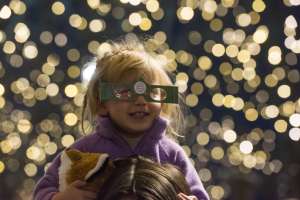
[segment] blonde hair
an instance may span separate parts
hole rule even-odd
[[[102,81],[116,83],[122,82],[122,78],[130,73],[136,74],[137,78],[142,76],[147,81],[152,80],[161,85],[173,85],[169,76],[173,75],[166,70],[166,64],[159,59],[157,53],[147,51],[141,41],[136,39],[123,39],[119,41],[110,41],[104,44],[107,48],[96,57],[96,69],[87,86],[87,91],[84,100],[84,104],[82,114],[82,120],[87,119],[93,123],[98,115],[101,104],[99,96],[99,81]],[[160,115],[169,121],[167,129],[167,134],[170,136],[181,136],[177,133],[182,132],[184,123],[183,118],[182,105],[182,96],[179,95],[179,104],[162,104],[162,111]],[[84,131],[83,124],[82,127]]]

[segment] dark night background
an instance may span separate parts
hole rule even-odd
[[[265,25],[269,28],[269,35],[267,41],[260,45],[261,49],[259,55],[251,56],[256,62],[256,73],[261,79],[260,85],[251,92],[244,90],[244,80],[236,82],[240,88],[234,96],[239,96],[246,102],[251,102],[259,110],[263,105],[256,100],[256,95],[259,90],[266,90],[271,98],[263,104],[280,106],[287,101],[297,102],[299,98],[299,80],[291,83],[286,76],[273,89],[264,84],[264,77],[271,73],[275,66],[282,66],[286,73],[294,69],[299,72],[299,54],[293,53],[296,58],[296,64],[290,65],[284,60],[284,56],[292,52],[283,45],[285,40],[284,27],[285,19],[291,14],[300,23],[300,6],[288,6],[281,0],[265,1],[266,9],[260,13],[260,20],[257,24],[241,27],[235,22],[235,12],[248,13],[252,11],[251,5],[254,1],[235,1],[235,6],[229,8],[226,16],[215,16],[223,21],[223,28],[217,32],[210,29],[209,21],[203,19],[199,8],[194,9],[195,13],[192,19],[184,23],[177,18],[176,11],[185,2],[202,2],[197,0],[191,1],[183,1],[167,0],[159,1],[160,7],[164,12],[164,17],[160,20],[153,20],[150,13],[142,3],[138,6],[105,0],[99,4],[111,4],[111,10],[115,7],[122,7],[125,13],[123,19],[116,19],[110,11],[106,14],[100,14],[90,8],[86,0],[61,0],[65,7],[63,15],[55,15],[51,10],[51,5],[57,1],[39,0],[24,0],[27,9],[24,14],[18,15],[14,13],[7,19],[0,18],[0,32],[5,33],[6,37],[0,41],[0,82],[4,87],[4,93],[5,105],[0,110],[0,143],[6,140],[11,131],[20,135],[22,143],[20,147],[9,152],[3,152],[4,147],[0,145],[0,161],[6,166],[2,173],[0,168],[0,199],[29,199],[34,185],[44,172],[44,166],[49,162],[64,148],[61,142],[61,137],[65,134],[69,134],[76,138],[80,136],[77,126],[69,126],[64,123],[64,115],[71,111],[77,112],[79,108],[73,103],[72,99],[64,94],[64,88],[69,84],[74,84],[80,82],[80,77],[71,78],[66,72],[71,65],[75,65],[79,68],[93,55],[88,49],[89,42],[93,40],[101,43],[109,39],[115,39],[128,33],[121,28],[122,21],[127,18],[133,12],[144,10],[152,22],[152,27],[147,31],[143,31],[138,27],[133,28],[131,32],[141,37],[153,36],[159,31],[163,31],[167,37],[165,43],[175,52],[183,50],[193,56],[193,61],[187,65],[177,61],[177,72],[183,72],[189,75],[187,94],[191,93],[190,86],[197,81],[204,85],[203,80],[198,80],[192,75],[197,66],[197,59],[201,56],[208,56],[213,64],[206,74],[212,74],[218,79],[218,87],[211,89],[204,86],[203,92],[198,96],[199,100],[197,106],[190,108],[191,112],[188,119],[195,120],[187,125],[185,140],[180,141],[190,150],[197,170],[206,168],[211,173],[211,177],[203,182],[212,199],[253,200],[300,200],[300,148],[299,141],[293,141],[288,135],[290,124],[284,133],[277,133],[273,126],[277,119],[285,119],[288,123],[288,117],[281,114],[273,119],[266,119],[259,115],[256,121],[250,121],[245,118],[244,112],[216,106],[212,103],[212,96],[218,92],[226,95],[227,78],[220,73],[219,66],[224,62],[230,62],[233,67],[242,67],[241,63],[226,56],[217,57],[203,48],[207,40],[212,40],[227,46],[223,40],[223,32],[224,28],[242,29],[247,36],[253,34],[258,26]],[[236,142],[242,142],[253,129],[258,128],[262,131],[262,139],[255,144],[253,151],[264,151],[268,155],[266,166],[274,160],[279,161],[282,165],[279,171],[270,173],[266,170],[253,168],[249,169],[241,164],[236,166],[228,162],[227,151],[232,145],[210,134],[209,126],[212,121],[222,124],[223,119],[230,119],[234,124],[234,130],[238,136]],[[11,90],[12,83],[21,77],[26,77],[34,89],[38,88],[38,83],[33,79],[39,74],[43,73],[41,69],[50,54],[55,54],[59,59],[59,63],[55,68],[55,72],[49,76],[51,81],[57,84],[60,91],[56,96],[36,101],[30,105],[25,103],[21,94],[17,94]],[[40,127],[42,122],[47,119],[55,121],[55,128],[47,133],[51,141],[57,144],[57,151],[51,155],[46,155],[45,161],[37,162],[27,157],[26,152],[28,148],[36,143],[38,135],[43,132]],[[27,41],[33,41],[38,49],[38,55],[33,59],[26,59],[22,54],[23,44],[16,42],[14,30],[16,23],[25,23],[30,30],[30,36]],[[87,28],[80,30],[71,26],[69,22],[69,16],[76,13],[85,18],[88,22],[94,19],[101,19],[105,21],[107,27],[103,31],[94,33]],[[11,116],[14,111],[25,113],[25,117],[31,122],[31,131],[22,135],[17,127],[17,121],[12,120]],[[60,46],[53,41],[48,44],[41,42],[40,36],[43,31],[48,31],[55,35],[59,33],[64,33],[68,39],[66,45]],[[19,67],[12,66],[11,55],[3,51],[6,40],[16,43],[16,49],[13,54],[23,56],[23,64]],[[281,48],[283,58],[279,65],[272,66],[268,61],[268,51],[270,47],[275,45]],[[275,89],[281,84],[286,84],[290,86],[292,93],[287,99],[279,98]],[[221,147],[226,155],[220,160],[213,159],[209,152],[216,146]],[[200,132],[206,132],[211,137],[207,145],[197,145],[197,137]],[[188,36],[191,31],[196,31],[201,34],[202,41],[193,46]],[[80,53],[80,58],[74,62],[67,58],[68,49],[77,49]],[[24,168],[27,163],[33,163],[37,168],[37,172],[30,176],[24,172]],[[264,136],[269,130],[274,137],[270,144]],[[201,120],[201,113],[207,111],[212,116],[205,120]],[[7,120],[14,124],[10,132],[3,131],[7,125]],[[11,2],[0,0],[0,9]],[[297,26],[295,39],[300,38]],[[60,133],[57,137],[54,133],[57,129]],[[219,6],[224,1],[216,0]],[[208,159],[200,160],[201,155]]]

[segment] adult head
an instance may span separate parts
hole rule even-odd
[[[100,194],[101,200],[114,200],[118,199],[127,200],[173,200],[177,199],[177,195],[180,193],[190,194],[190,190],[182,173],[174,166],[170,164],[159,164],[141,156],[135,156],[137,157],[132,157],[118,160],[114,161],[115,167],[111,175],[104,184],[101,190]]]

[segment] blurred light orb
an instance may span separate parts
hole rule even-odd
[[[250,25],[251,21],[251,19],[250,15],[246,13],[243,13],[237,16],[237,21],[238,25],[242,27],[246,27]]]
[[[192,19],[194,15],[194,10],[190,7],[181,7],[180,9],[179,7],[178,14],[180,19],[188,21]]]
[[[248,81],[249,81],[253,80],[256,76],[256,72],[254,68],[248,68],[250,67],[246,68],[243,70],[243,78]]]
[[[30,121],[27,119],[22,119],[18,121],[17,126],[18,130],[22,133],[24,134],[28,134],[31,130],[32,129],[32,125]]]
[[[53,3],[51,8],[53,13],[56,15],[62,15],[65,11],[65,7],[63,3],[59,1],[57,1]]]
[[[253,39],[256,43],[261,44],[265,42],[268,38],[269,34],[269,29],[266,27],[268,26],[262,25],[258,27],[255,32],[253,36]]]
[[[249,51],[244,49],[240,51],[237,56],[238,60],[242,63],[246,63],[250,60],[251,56]]]
[[[256,109],[253,108],[251,108],[247,110],[246,109],[245,116],[248,121],[256,121],[258,117],[258,113]]]
[[[294,127],[299,127],[300,125],[300,114],[299,113],[296,113],[292,114],[289,118],[289,123]]]
[[[78,118],[76,114],[74,113],[67,113],[64,118],[64,122],[69,126],[72,126],[76,125],[76,124],[78,120]]]
[[[93,9],[97,9],[98,8],[100,4],[100,0],[87,0],[88,5]]]
[[[0,97],[0,109],[1,109],[5,106],[6,102],[5,97],[4,99],[1,95]]]
[[[73,136],[68,134],[69,135],[64,135],[61,140],[62,145],[67,148],[74,143],[75,139]]]
[[[11,9],[6,5],[2,7],[0,11],[0,18],[2,19],[6,19],[10,18],[11,14],[12,14]]]
[[[71,98],[75,97],[78,93],[78,90],[76,86],[72,84],[70,84],[66,86],[64,91],[65,91],[66,96]]]
[[[278,96],[282,98],[286,98],[290,97],[291,93],[291,90],[290,86],[286,85],[282,85],[278,87],[277,92]]]
[[[207,71],[205,70],[209,70],[212,66],[212,62],[210,58],[206,56],[203,56],[199,57],[198,61],[198,65],[201,69]]]
[[[210,192],[213,199],[222,199],[224,197],[225,193],[224,188],[220,186],[214,186],[211,188],[211,192]]]
[[[237,135],[235,131],[233,130],[226,130],[223,134],[223,139],[228,143],[234,143],[232,142],[236,141],[237,137]]]
[[[26,12],[27,8],[26,4],[24,2],[17,0],[12,0],[11,2],[10,0],[9,6],[13,12],[17,15],[22,15]]]
[[[4,172],[5,168],[5,164],[1,161],[0,162],[0,174]]]
[[[33,160],[37,160],[39,157],[41,153],[39,148],[35,146],[30,146],[26,151],[26,155],[29,159]]]
[[[129,3],[129,0],[120,0],[121,3],[125,4]]]
[[[294,6],[299,6],[300,4],[300,0],[289,0],[289,3]]]
[[[17,23],[17,24],[14,29],[15,35],[15,40],[20,43],[23,43],[27,41],[30,36],[30,31],[26,24],[22,23]]]
[[[14,42],[10,41],[6,41],[3,46],[3,52],[7,54],[13,54],[15,52],[16,48],[16,46]]]
[[[291,128],[289,131],[289,137],[294,141],[299,141],[300,139],[300,128]]]
[[[148,11],[153,13],[159,10],[159,2],[156,0],[148,0],[146,3],[146,8]]]
[[[28,59],[32,59],[36,58],[38,54],[38,50],[36,46],[35,45],[30,43],[30,44],[24,46],[23,50],[22,54],[23,52],[24,57],[26,57]]]
[[[282,59],[282,54],[281,50],[279,46],[275,46],[271,47],[268,51],[268,60],[271,64],[276,65],[280,63]]]
[[[51,84],[47,85],[46,89],[46,93],[50,96],[54,97],[55,96],[59,93],[59,88],[57,84],[55,83],[49,83]]]
[[[129,17],[129,21],[131,25],[136,26],[137,26],[142,22],[142,18],[140,14],[136,12],[132,13],[131,13]]]
[[[190,107],[194,107],[198,105],[198,100],[199,102],[198,97],[198,96],[194,94],[190,94],[186,96],[186,105],[188,105]]]
[[[58,149],[57,144],[53,142],[48,142],[50,143],[47,143],[45,147],[44,146],[45,151],[48,155],[52,155],[56,153]]]
[[[271,105],[267,106],[265,110],[265,115],[266,113],[267,117],[272,118],[276,118],[279,114],[280,112],[278,107],[274,105]]]
[[[18,134],[14,134],[12,133],[8,136],[7,140],[8,138],[8,141],[10,144],[12,148],[12,149],[16,150],[19,149],[22,143],[22,141],[19,135]]]
[[[288,28],[293,29],[297,28],[298,26],[298,24],[294,16],[292,15],[290,15],[286,18],[285,23],[285,24]]]
[[[71,26],[75,28],[79,28],[80,26],[83,22],[83,20],[81,16],[77,14],[72,14],[69,18],[69,22]]]
[[[253,145],[250,141],[246,140],[242,142],[241,142],[239,146],[241,152],[245,154],[250,154],[253,150]]]
[[[93,32],[96,33],[104,30],[105,28],[105,22],[102,22],[104,21],[97,19],[93,19],[95,20],[91,20],[89,25],[89,29]]]
[[[223,106],[224,99],[224,95],[220,94],[222,93],[217,93],[215,94],[214,94],[212,98],[212,102],[215,106],[219,107]]]
[[[139,25],[140,29],[144,31],[147,31],[151,29],[152,25],[152,23],[150,19],[146,18],[142,18],[142,20],[140,24]]]
[[[217,147],[213,147],[213,149],[211,151],[211,157],[216,160],[221,160],[224,156],[224,151],[222,147],[216,146]]]
[[[37,167],[36,165],[32,163],[29,163],[25,165],[24,170],[27,176],[31,177],[35,176],[38,170],[37,171]]]
[[[251,155],[246,155],[243,160],[244,167],[245,165],[247,168],[251,168],[255,167],[256,164],[256,160],[255,156]]]
[[[6,33],[1,30],[0,31],[0,43],[3,43],[6,39]]]
[[[298,40],[296,40],[296,41],[292,43],[291,49],[294,53],[299,54],[300,54],[300,39]]]
[[[2,140],[0,143],[1,151],[5,154],[6,154],[10,153],[13,149],[12,145],[10,144],[8,140]]]
[[[199,170],[199,176],[201,180],[201,181],[206,182],[210,180],[211,180],[212,176],[212,174],[210,170],[205,168],[203,168]]]
[[[223,44],[215,44],[212,49],[212,52],[214,56],[219,57],[223,56],[225,52],[225,48]]]
[[[61,33],[59,33],[55,35],[54,40],[55,44],[60,47],[64,47],[67,43],[68,39],[66,35],[67,34]]]
[[[134,6],[138,6],[141,2],[141,0],[128,0],[129,3]]]
[[[266,6],[263,0],[254,0],[252,4],[252,7],[254,11],[260,13],[258,12],[263,12],[265,10]]]
[[[222,5],[226,8],[233,7],[236,1],[237,0],[221,0]]]
[[[203,10],[208,13],[214,13],[216,12],[218,7],[217,3],[213,0],[205,0],[203,6]]]
[[[296,41],[294,37],[293,36],[290,36],[286,37],[286,38],[284,42],[285,46],[289,49],[291,49],[295,43]]]
[[[223,103],[226,108],[231,108],[234,102],[235,97],[232,95],[226,95],[223,100]]]
[[[236,111],[240,111],[244,108],[245,104],[243,99],[239,97],[235,98],[234,97],[232,108]]]
[[[234,44],[234,43],[236,40],[236,36],[234,31],[232,30],[234,29],[229,28],[225,28],[227,29],[224,29],[223,33],[222,37],[223,35],[223,41],[227,44]]]
[[[205,132],[202,132],[198,133],[198,134],[196,139],[198,143],[199,144],[201,145],[204,146],[208,144],[210,139],[209,135]]]
[[[226,55],[231,58],[233,58],[237,56],[239,51],[238,47],[235,45],[230,45],[226,47]]]
[[[274,124],[274,128],[277,132],[281,133],[285,133],[288,127],[288,124],[285,120],[279,119],[280,120],[276,120]]]
[[[1,96],[5,93],[5,89],[3,85],[0,83],[0,96]]]

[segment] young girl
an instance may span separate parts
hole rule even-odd
[[[85,152],[99,152],[108,153],[112,159],[123,157],[128,157],[134,155],[140,155],[152,158],[159,163],[170,163],[180,168],[184,174],[191,191],[194,196],[190,196],[180,193],[177,199],[192,199],[205,200],[209,199],[196,171],[181,146],[168,137],[174,135],[177,126],[182,124],[180,108],[177,103],[178,99],[177,87],[173,86],[171,81],[160,60],[146,51],[141,43],[135,40],[131,41],[125,40],[120,42],[110,42],[110,49],[98,57],[95,71],[88,85],[83,113],[87,113],[91,119],[96,121],[96,127],[94,133],[86,136],[77,141],[70,147]],[[60,165],[60,154],[54,160],[35,188],[34,195],[34,200],[64,200],[95,199],[96,194],[80,189],[84,182],[76,181],[72,184],[64,191],[58,191],[59,184],[58,179],[58,169]]]

